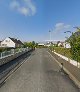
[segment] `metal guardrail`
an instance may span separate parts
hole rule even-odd
[[[9,51],[5,51],[0,53],[0,59],[13,55],[17,53],[19,53],[24,51],[28,51],[32,48],[21,48],[17,49],[12,49]]]

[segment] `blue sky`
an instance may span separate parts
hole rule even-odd
[[[1,40],[5,38],[6,37],[14,37],[22,40],[23,41],[33,41],[31,40],[40,41],[49,40],[49,30],[51,30],[51,39],[54,40],[64,40],[65,38],[65,36],[69,36],[70,34],[71,33],[64,34],[64,31],[72,31],[76,30],[72,27],[76,26],[80,26],[80,0],[0,0],[0,38]]]

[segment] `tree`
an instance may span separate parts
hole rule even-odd
[[[72,58],[77,61],[77,65],[80,60],[80,35],[76,35],[77,33],[78,32],[79,32],[78,30],[76,33],[73,33],[72,32],[72,36],[69,38],[68,42],[69,41],[71,46],[71,50]]]
[[[37,45],[38,44],[34,42],[36,41],[31,41],[33,42],[26,42],[24,43],[24,47],[26,47],[35,48]]]
[[[35,48],[36,44],[35,41],[32,41],[32,48]]]

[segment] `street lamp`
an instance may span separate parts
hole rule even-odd
[[[80,28],[78,27],[72,27],[77,29],[80,30]]]
[[[73,34],[71,31],[66,31],[63,33],[72,33]],[[66,39],[65,41],[65,49],[66,47]],[[65,37],[67,39],[70,37]],[[70,61],[69,57],[68,60],[69,61]],[[64,52],[64,54],[65,54],[65,53]]]
[[[51,42],[51,30],[49,30],[49,39]]]
[[[51,41],[51,30],[49,30],[49,38],[50,42],[49,40],[51,50],[53,53],[53,49]]]
[[[66,31],[63,33],[67,33],[67,32],[71,33],[71,31]]]
[[[73,33],[70,31],[66,31],[63,33]],[[66,39],[65,41],[65,49],[66,47]],[[67,39],[68,39],[68,37],[64,37]]]

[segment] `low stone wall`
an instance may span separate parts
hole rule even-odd
[[[80,63],[78,62],[77,64],[77,61],[71,59],[66,57],[67,56],[64,56],[58,53],[54,52],[55,54],[67,61],[77,67],[80,68]]]
[[[18,53],[16,53],[10,56],[0,59],[0,66],[4,64],[9,62],[14,59],[27,52],[31,51],[31,48],[30,50],[26,50]]]

